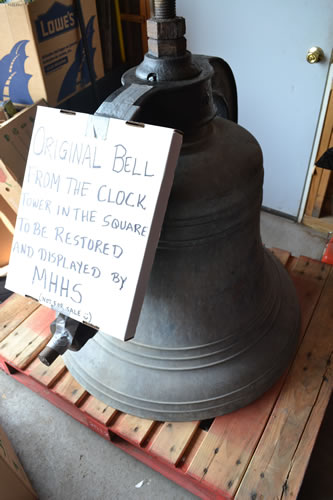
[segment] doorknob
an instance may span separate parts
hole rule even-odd
[[[324,54],[323,50],[319,47],[315,47],[317,46],[313,47],[312,47],[308,50],[306,58],[307,62],[311,64],[316,63],[323,59],[324,55]]]

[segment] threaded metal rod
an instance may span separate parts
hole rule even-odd
[[[176,17],[176,0],[154,0],[154,17],[158,19],[171,19]]]

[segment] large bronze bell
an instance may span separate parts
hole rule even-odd
[[[287,273],[277,260],[262,245],[259,228],[263,176],[262,155],[259,145],[251,134],[237,124],[237,101],[235,83],[229,66],[222,59],[192,55],[186,50],[184,19],[175,16],[174,2],[155,2],[155,17],[148,21],[149,50],[140,66],[125,73],[122,80],[123,87],[111,95],[97,110],[97,114],[175,128],[184,131],[184,141],[158,247],[135,338],[125,343],[99,332],[78,352],[67,351],[64,357],[68,369],[84,388],[104,402],[122,411],[142,417],[165,421],[185,421],[208,418],[234,411],[256,399],[273,384],[288,366],[297,345],[299,325],[299,308],[295,292]],[[100,290],[104,298],[108,291]]]

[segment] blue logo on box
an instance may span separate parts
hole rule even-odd
[[[0,61],[0,99],[5,100],[9,99],[16,103],[27,104],[32,104],[33,102],[28,89],[28,84],[32,75],[25,73],[24,65],[27,58],[25,48],[29,40],[20,40],[12,48],[9,54],[6,54]]]
[[[47,40],[71,30],[77,27],[78,23],[77,19],[75,16],[72,5],[68,6],[56,1],[45,14],[38,16],[35,22],[38,40],[41,42]]]
[[[78,86],[82,88],[90,82],[90,78],[87,61],[82,39],[81,39],[78,44],[75,55],[74,61],[68,70],[65,76],[58,95],[58,102],[64,99],[75,92]],[[92,47],[94,30],[94,20],[95,16],[91,16],[86,27],[86,34],[89,53],[92,61],[94,73],[92,77],[96,78],[93,59],[96,49]]]

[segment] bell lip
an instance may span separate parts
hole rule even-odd
[[[279,290],[282,302],[280,307],[281,313],[267,335],[266,343],[270,343],[274,335],[284,336],[284,341],[279,352],[268,352],[264,361],[265,371],[247,376],[236,374],[241,379],[235,385],[234,389],[228,392],[224,391],[222,386],[220,393],[207,397],[207,387],[200,386],[200,399],[197,395],[195,400],[187,401],[189,389],[185,390],[183,401],[162,401],[163,385],[160,386],[161,396],[160,401],[154,401],[142,393],[140,397],[135,394],[130,395],[122,393],[121,389],[107,387],[109,394],[104,393],[105,383],[96,386],[96,382],[101,383],[87,372],[85,368],[87,362],[78,362],[79,353],[65,353],[64,358],[65,364],[70,372],[86,390],[98,399],[120,411],[140,417],[161,421],[182,421],[203,420],[226,414],[241,409],[259,398],[274,385],[287,369],[295,355],[299,343],[300,321],[300,310],[296,293],[288,274],[271,253],[270,256],[274,264],[278,263],[280,282]],[[252,365],[246,368],[248,373],[254,370],[258,362],[255,355],[251,357]],[[219,372],[219,379],[223,380],[223,367]],[[285,325],[285,321],[288,314],[292,314],[289,322]],[[211,373],[206,380],[206,386],[208,379],[212,380]],[[150,380],[154,380],[154,374],[151,374]],[[191,371],[186,375],[191,377]],[[288,308],[289,313],[285,312]]]
[[[104,403],[122,412],[141,418],[164,422],[187,422],[191,421],[204,420],[221,416],[237,411],[245,407],[259,399],[275,385],[287,370],[295,354],[296,350],[294,345],[293,350],[289,349],[290,355],[285,357],[285,361],[283,365],[281,363],[270,370],[269,374],[265,373],[245,386],[234,392],[234,397],[223,401],[225,396],[221,397],[222,400],[219,405],[209,406],[209,400],[205,400],[198,402],[193,402],[171,403],[165,402],[157,404],[171,407],[181,405],[181,409],[158,410],[143,406],[138,406],[138,399],[133,400],[132,404],[128,401],[125,402],[120,399],[106,397],[105,394],[89,382],[90,377],[78,372],[69,360],[67,354],[64,357],[65,364],[70,372],[89,393]],[[199,406],[204,405],[204,408],[186,409],[186,406],[193,406],[195,403]],[[156,402],[144,402],[147,404]],[[298,336],[297,341],[296,345],[298,345]]]

